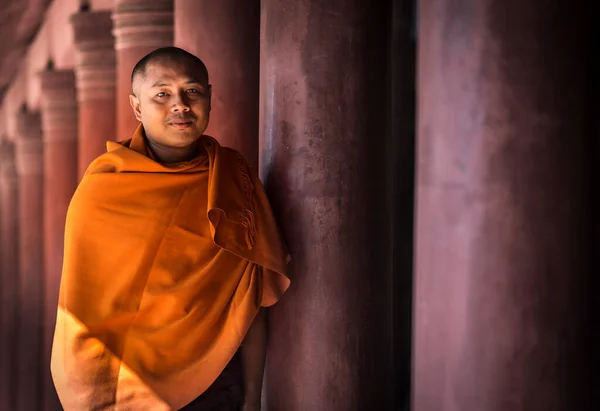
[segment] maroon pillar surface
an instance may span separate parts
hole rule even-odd
[[[418,160],[413,395],[413,411],[564,411],[592,409],[590,387],[594,379],[587,371],[594,357],[590,351],[587,284],[591,274],[590,164],[591,138],[587,124],[586,41],[583,1],[511,0],[507,1],[477,0],[454,2],[447,0],[421,0],[419,19],[419,77]]]
[[[17,178],[14,157],[14,143],[2,139],[0,143],[0,231],[0,322],[0,410],[16,410],[15,382],[17,344],[18,297],[19,293],[18,248],[19,235],[18,230],[18,201]]]
[[[386,37],[389,12],[387,3],[362,0],[314,0],[298,1],[266,0],[261,3],[261,107],[260,162],[262,179],[289,244],[292,256],[290,271],[292,285],[280,303],[269,311],[269,342],[266,387],[267,406],[270,411],[344,411],[389,409],[392,393],[391,286],[388,207],[385,183],[385,144],[387,139],[385,118],[387,51]]]
[[[116,95],[116,77],[114,41],[112,34],[111,11],[83,11],[73,15],[71,19],[74,29],[74,34],[77,51],[76,80],[79,116],[78,121],[79,128],[78,147],[78,175],[80,179],[89,165],[95,158],[106,152],[106,142],[110,140],[114,141],[116,136],[116,113],[115,109]]]
[[[207,66],[212,86],[212,106],[210,123],[206,133],[218,139],[221,144],[239,150],[256,170],[258,158],[259,81],[260,43],[260,0],[227,0],[215,1],[175,0],[175,45],[197,55]]]
[[[61,410],[50,374],[50,357],[55,325],[64,247],[64,231],[67,209],[76,187],[77,177],[77,157],[78,115],[75,85],[75,76],[73,70],[48,70],[41,73],[42,103],[42,124],[44,148],[44,261],[45,283],[44,352],[43,365],[44,383],[44,410]]]
[[[147,54],[157,48],[173,45],[173,6],[174,0],[117,0],[115,11],[113,15],[116,56],[117,99],[116,103],[117,129],[117,141],[130,138],[139,123],[135,118],[129,102],[129,96],[131,92],[131,72],[136,63]]]
[[[19,196],[19,294],[17,357],[18,365],[16,370],[17,398],[16,411],[42,410],[42,406],[43,356],[43,323],[44,289],[43,249],[43,151],[40,115],[25,108],[17,114],[16,160]]]

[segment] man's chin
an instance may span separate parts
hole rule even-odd
[[[178,146],[183,147],[193,144],[196,140],[200,139],[198,138],[203,134],[196,129],[191,127],[183,130],[170,130],[169,135],[169,139],[173,144]]]

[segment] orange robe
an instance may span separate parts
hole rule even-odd
[[[140,126],[132,139],[119,143],[108,143],[108,151],[90,165],[70,204],[65,231],[65,250],[57,319],[52,353],[51,370],[58,395],[66,411],[97,409],[124,410],[177,410],[197,397],[212,384],[236,352],[260,307],[274,305],[290,284],[285,272],[289,256],[261,184],[237,151],[222,147],[212,137],[204,136],[198,141],[200,155],[192,161],[173,165],[162,165],[153,160]]]

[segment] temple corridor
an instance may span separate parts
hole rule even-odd
[[[261,178],[292,255],[289,271],[292,284],[280,303],[269,310],[269,337],[262,409],[276,411],[593,411],[595,347],[592,314],[598,291],[600,228],[598,220],[600,147],[597,122],[598,78],[597,15],[585,0],[0,0],[0,411],[56,411],[62,409],[51,380],[49,363],[62,266],[65,217],[72,196],[90,161],[106,151],[106,142],[130,138],[138,123],[130,108],[131,70],[139,59],[156,48],[175,45],[200,57],[208,66],[213,92],[209,133],[223,145],[238,149]]]

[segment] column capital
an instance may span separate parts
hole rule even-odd
[[[41,100],[42,122],[42,129],[46,131],[55,129],[69,131],[73,129],[77,129],[78,120],[77,109],[77,102],[75,84],[75,76],[73,70],[47,70],[40,72],[41,84]],[[73,133],[67,132],[62,134],[68,139],[72,138]]]
[[[112,49],[114,46],[114,39],[112,33],[112,29],[113,23],[110,11],[81,11],[72,15],[70,19],[74,29],[74,41],[76,48],[80,51],[92,50],[98,48],[105,48]]]
[[[71,16],[74,32],[76,51],[76,84],[78,101],[107,99],[114,99],[116,94],[116,55],[114,47],[114,38],[112,33],[113,23],[110,11],[81,11]]]
[[[26,175],[41,175],[43,172],[43,149],[41,125],[41,117],[39,112],[34,112],[30,111],[24,106],[16,115],[16,125],[17,135],[15,141],[15,163],[17,174],[21,176]]]
[[[162,47],[173,44],[174,32],[174,0],[118,0],[116,6],[113,16],[114,27],[113,32],[115,36],[115,48],[120,49],[136,47]]]

